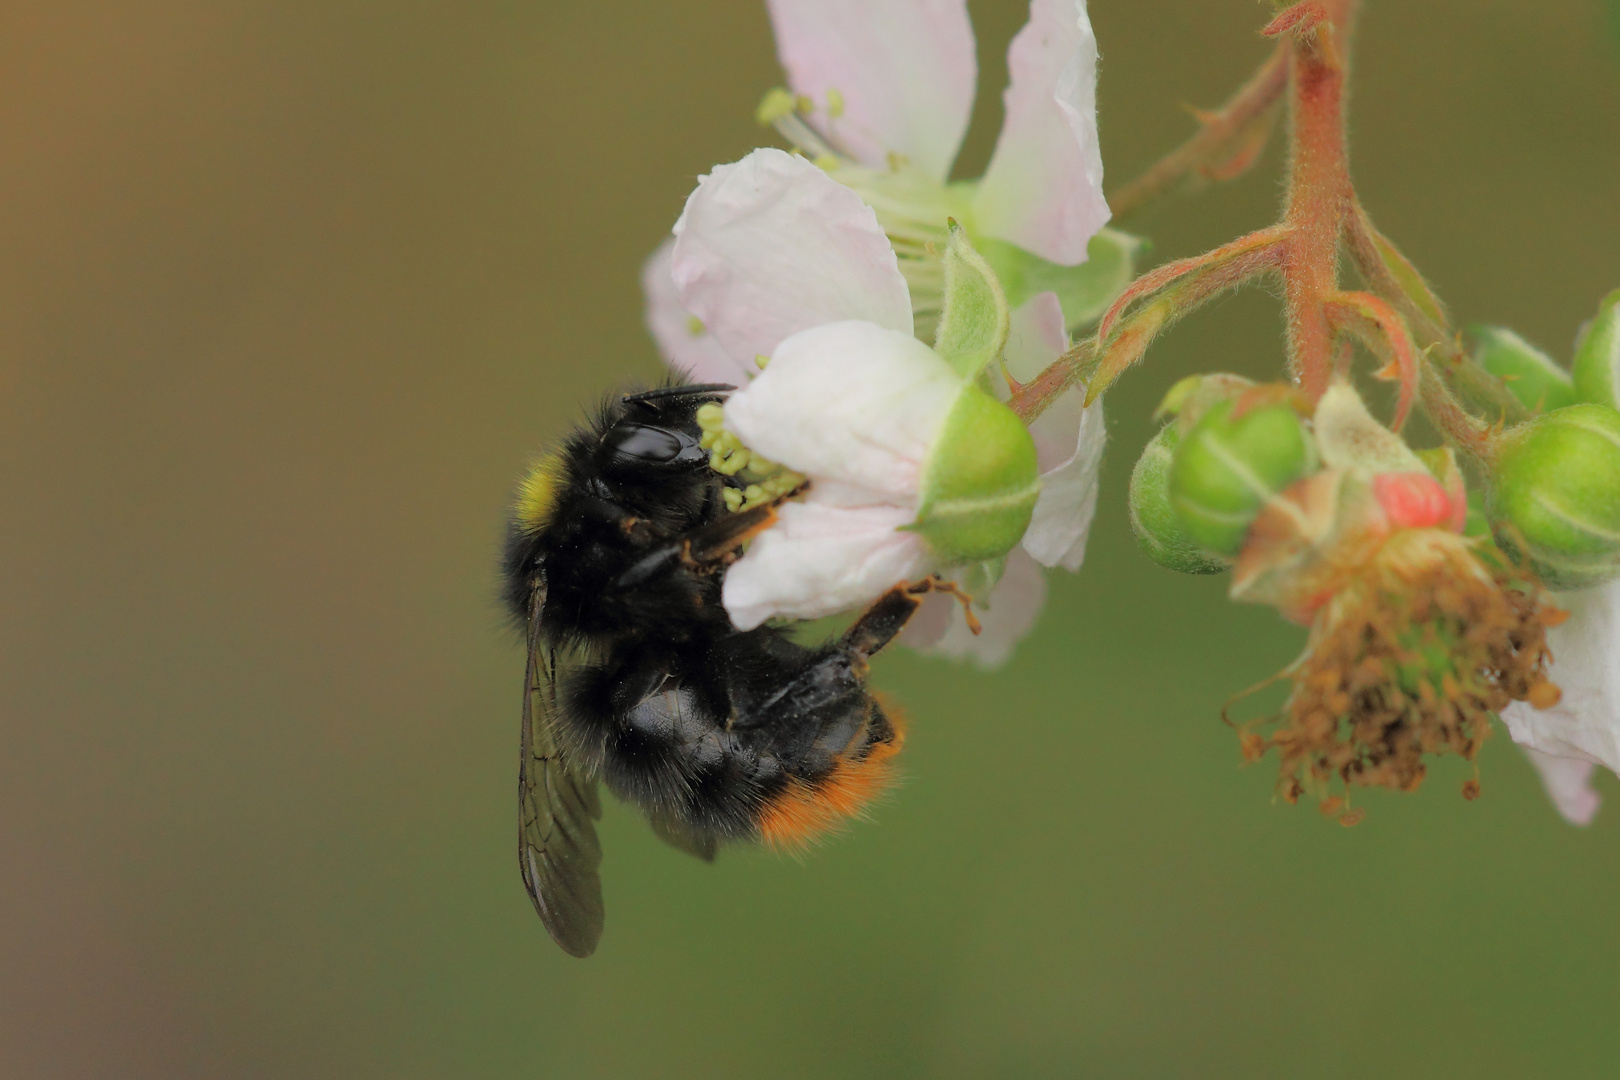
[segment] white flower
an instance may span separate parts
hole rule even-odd
[[[1572,764],[1554,766],[1550,777],[1547,763],[1533,755],[1557,807],[1570,821],[1584,825],[1597,810],[1597,797],[1587,786],[1592,762],[1620,773],[1620,580],[1562,594],[1556,600],[1570,611],[1570,619],[1547,633],[1553,660],[1549,673],[1562,692],[1560,703],[1543,711],[1517,701],[1501,713],[1515,742],[1548,757],[1566,760]]]
[[[1032,0],[1029,21],[1011,43],[1004,124],[984,178],[970,182],[946,182],[972,110],[977,75],[973,35],[964,0],[767,0],[781,59],[792,93],[779,92],[780,106],[768,116],[792,143],[873,207],[895,250],[911,292],[918,336],[930,341],[943,296],[938,249],[944,245],[948,218],[960,222],[997,271],[1015,309],[1041,291],[1058,290],[1068,327],[1094,319],[1129,278],[1137,241],[1116,231],[1097,236],[1108,220],[1095,118],[1096,44],[1083,0]],[[705,382],[724,374],[705,323],[684,309],[667,274],[671,246],[667,241],[648,262],[643,276],[649,327],[671,365]],[[1102,257],[1081,272],[1094,237]]]
[[[947,362],[913,335],[909,289],[874,212],[854,193],[801,157],[766,148],[703,178],[676,226],[670,273],[682,307],[702,321],[710,350],[697,378],[749,382],[725,404],[726,425],[755,453],[812,477],[810,494],[781,508],[780,518],[728,572],[723,597],[734,622],[748,628],[774,616],[812,618],[865,604],[893,585],[945,568],[921,533],[904,527],[917,523],[929,463],[966,384]],[[1078,566],[1094,505],[1102,438],[1101,409],[1081,409],[1078,392],[1060,401],[1031,428],[1042,486],[1021,548],[1044,565]],[[1014,377],[1032,375],[1067,345],[1057,298],[1043,293],[1014,314],[1005,354]],[[985,597],[995,617],[986,624],[1013,628],[1005,641],[984,637],[980,660],[1004,656],[1012,638],[1027,629],[1042,598],[1021,570],[1002,579],[1019,587]],[[770,360],[757,376],[759,356]]]
[[[1572,758],[1555,756],[1524,746],[1523,751],[1537,771],[1554,806],[1565,820],[1574,825],[1585,826],[1591,823],[1601,805],[1601,798],[1591,786],[1592,775],[1597,766],[1593,762]]]
[[[780,127],[806,154],[852,170],[848,181],[858,188],[871,185],[894,206],[877,205],[880,216],[938,231],[943,223],[906,212],[952,206],[976,238],[1000,238],[1055,264],[1070,266],[1086,261],[1088,242],[1109,220],[1095,117],[1097,47],[1084,0],[1031,0],[1029,21],[1010,44],[1004,123],[983,179],[951,191],[945,185],[971,116],[977,78],[974,37],[964,0],[766,0],[792,94],[812,110],[782,115]],[[898,175],[912,184],[885,186],[878,177]]]

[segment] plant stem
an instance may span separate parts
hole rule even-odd
[[[1207,173],[1223,159],[1231,157],[1234,146],[1280,102],[1288,81],[1288,47],[1284,42],[1266,63],[1223,105],[1213,113],[1201,117],[1203,125],[1198,132],[1135,179],[1113,193],[1108,201],[1115,218],[1124,218],[1138,211],[1196,173]]]
[[[1289,236],[1284,264],[1289,350],[1292,370],[1309,399],[1316,400],[1328,387],[1334,372],[1335,337],[1325,305],[1338,290],[1338,247],[1351,196],[1343,108],[1346,68],[1342,43],[1353,0],[1341,0],[1336,4],[1322,6],[1328,17],[1310,30],[1288,31],[1295,39],[1291,68],[1290,183],[1285,218]],[[1338,19],[1328,7],[1337,8]]]

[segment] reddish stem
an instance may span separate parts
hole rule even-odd
[[[1290,362],[1302,388],[1312,400],[1319,398],[1333,378],[1335,354],[1334,331],[1325,305],[1338,290],[1338,246],[1352,199],[1343,111],[1346,70],[1342,41],[1346,40],[1353,0],[1299,5],[1284,12],[1273,25],[1288,24],[1284,32],[1296,34],[1291,73],[1291,156],[1289,195],[1284,220],[1290,234],[1284,266]]]
[[[1226,179],[1243,171],[1220,168],[1247,150],[1254,159],[1253,147],[1244,146],[1246,138],[1279,104],[1288,83],[1288,45],[1282,42],[1271,58],[1217,111],[1199,116],[1203,126],[1194,136],[1134,180],[1113,193],[1107,200],[1116,219],[1131,215],[1192,176],[1217,174]]]

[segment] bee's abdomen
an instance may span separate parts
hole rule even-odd
[[[578,672],[564,716],[610,790],[654,818],[677,821],[695,833],[723,840],[760,839],[774,845],[799,846],[861,812],[893,779],[893,759],[903,740],[892,719],[865,689],[858,671],[837,651],[808,652],[794,647],[787,656],[779,646],[751,657],[750,691],[765,685],[775,692],[762,696],[731,684],[735,669],[682,669],[677,656],[649,654]]]

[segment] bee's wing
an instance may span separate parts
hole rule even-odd
[[[540,612],[544,597],[544,584],[534,590],[528,623],[528,659],[523,708],[519,786],[520,817],[519,856],[523,880],[540,918],[555,941],[569,954],[582,958],[593,953],[603,929],[604,912],[598,868],[602,857],[593,821],[602,815],[595,782],[570,769],[561,752],[555,736],[557,657],[540,633]]]

